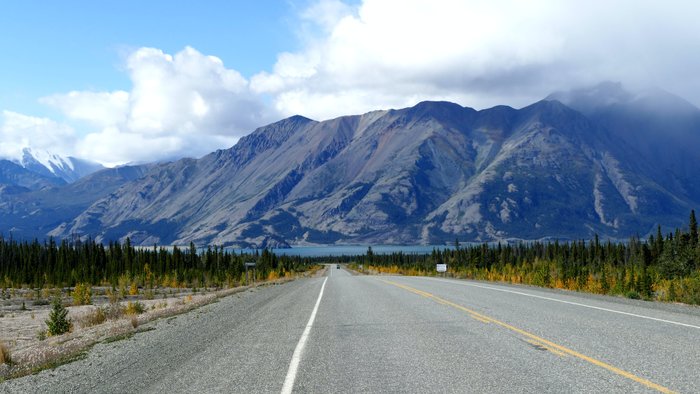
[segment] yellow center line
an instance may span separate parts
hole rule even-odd
[[[446,305],[465,312],[474,318],[481,321],[493,323],[538,342],[552,352],[557,351],[563,354],[567,354],[575,357],[607,370],[641,384],[647,387],[663,393],[676,393],[670,389],[628,372],[596,359],[577,352],[573,350],[540,337],[536,335],[503,322],[484,315],[460,305],[444,299],[427,292],[420,290],[395,282],[387,280],[381,280],[384,282],[433,300],[441,304]]]

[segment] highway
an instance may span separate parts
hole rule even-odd
[[[211,392],[270,393],[387,392],[406,393],[521,392],[525,393],[614,392],[700,392],[700,308],[659,304],[520,286],[437,278],[389,276],[355,276],[333,265],[323,277],[299,280],[281,285],[261,287],[231,296],[187,314],[148,324],[149,330],[125,340],[96,345],[84,359],[33,375],[0,384],[0,392]]]

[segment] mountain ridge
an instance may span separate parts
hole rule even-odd
[[[554,95],[521,109],[499,106],[479,111],[450,102],[422,102],[408,108],[345,116],[321,122],[296,115],[257,129],[229,149],[218,150],[198,159],[182,159],[168,163],[154,164],[95,199],[78,214],[61,222],[45,234],[58,237],[81,235],[104,241],[129,236],[133,243],[145,245],[186,243],[265,247],[298,244],[367,243],[441,243],[459,240],[480,242],[511,239],[590,238],[596,233],[605,238],[622,238],[651,232],[658,223],[666,227],[683,225],[689,210],[700,203],[700,191],[680,169],[669,182],[650,161],[657,157],[624,135],[624,130],[596,114],[614,113],[619,121],[629,121],[630,97],[611,86],[602,86],[613,98],[591,108],[575,103],[589,92]]]

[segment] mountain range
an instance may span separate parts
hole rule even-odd
[[[91,237],[101,241],[130,238],[133,244],[211,244],[248,247],[286,246],[292,244],[405,244],[522,239],[571,239],[600,237],[620,239],[655,231],[657,224],[667,228],[683,226],[691,209],[700,205],[700,150],[700,110],[678,97],[659,90],[630,93],[619,84],[604,83],[592,88],[555,93],[543,100],[518,110],[504,105],[479,111],[448,102],[422,102],[411,108],[377,111],[319,122],[297,115],[254,130],[229,149],[219,150],[201,158],[101,170],[66,184],[51,183],[51,177],[7,177],[0,161],[0,227],[0,231],[19,237]]]
[[[65,185],[104,168],[101,164],[72,157],[64,157],[44,150],[25,147],[22,151],[20,156],[15,158],[0,158],[0,189],[8,193],[36,190],[49,187]]]

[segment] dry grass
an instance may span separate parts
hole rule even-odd
[[[44,368],[51,368],[64,360],[70,360],[77,355],[83,354],[87,349],[95,344],[112,338],[128,336],[140,331],[140,326],[156,319],[178,315],[216,301],[220,298],[248,290],[250,286],[243,286],[233,288],[223,289],[209,294],[191,295],[160,301],[153,300],[142,302],[132,302],[132,308],[143,308],[140,315],[125,315],[128,306],[117,302],[117,296],[110,298],[110,303],[99,308],[104,313],[105,321],[100,324],[96,322],[102,319],[94,307],[86,306],[73,307],[71,313],[80,327],[73,332],[62,335],[35,340],[30,344],[15,348],[12,354],[12,364],[0,368],[0,380],[22,376]],[[257,286],[284,283],[299,277],[309,277],[319,273],[318,269],[272,282],[258,284]],[[32,327],[32,337],[37,338],[36,329],[41,327]],[[49,312],[45,311],[42,318]]]
[[[95,308],[94,310],[82,316],[76,320],[77,324],[82,328],[90,327],[101,324],[105,322],[107,318],[104,308]]]
[[[0,342],[0,364],[9,364],[12,362],[11,357],[10,351],[9,350],[3,342]]]

